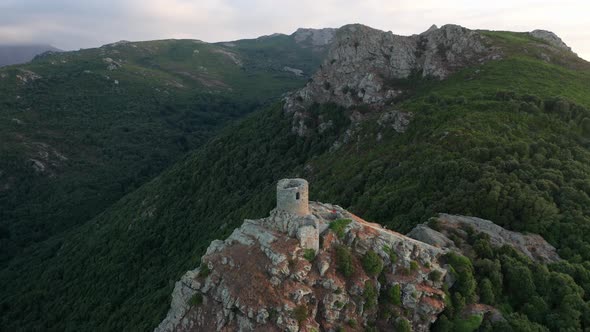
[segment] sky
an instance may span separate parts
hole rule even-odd
[[[443,25],[449,23],[457,24],[473,29],[524,31],[543,29],[555,32],[581,57],[590,60],[590,1],[586,0],[419,0],[184,0],[0,0],[0,44],[23,43],[46,43],[65,50],[94,47],[121,40],[133,41],[175,38],[189,38],[212,42],[251,38],[274,33],[290,34],[300,27],[316,28],[337,27],[351,23],[359,23],[401,35],[409,35],[426,31],[432,24]]]

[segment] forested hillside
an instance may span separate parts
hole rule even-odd
[[[312,45],[310,41],[292,36],[280,35],[230,43],[210,44],[194,40],[168,40],[144,42],[119,42],[94,49],[42,55],[28,65],[0,68],[0,264],[4,264],[24,248],[88,221],[127,193],[131,192],[172,164],[182,155],[206,142],[221,127],[278,98],[285,92],[304,85],[308,76],[321,62],[328,45]],[[298,72],[287,71],[284,67],[302,70]]]
[[[274,182],[283,177],[300,176],[310,180],[311,199],[335,203],[398,232],[405,232],[439,212],[445,212],[486,218],[515,231],[539,233],[558,249],[564,263],[542,268],[511,252],[485,250],[485,238],[469,237],[470,244],[481,239],[475,263],[461,258],[449,258],[453,267],[467,277],[451,289],[453,305],[461,306],[474,301],[474,294],[486,294],[486,303],[499,306],[509,320],[502,326],[485,325],[486,329],[576,331],[590,328],[590,141],[590,70],[588,64],[570,54],[549,62],[538,56],[543,50],[536,39],[524,34],[494,32],[486,34],[506,54],[503,58],[462,70],[441,81],[414,77],[394,82],[408,91],[384,110],[376,111],[366,107],[342,108],[332,104],[316,105],[307,110],[308,134],[299,137],[292,129],[292,114],[283,112],[281,103],[270,106],[225,129],[221,134],[78,229],[29,248],[24,258],[16,258],[0,274],[2,298],[2,326],[9,329],[108,330],[151,330],[164,316],[174,282],[188,269],[196,265],[211,240],[227,237],[245,218],[263,217],[274,205]],[[387,112],[407,114],[411,119],[404,131],[383,121]],[[440,330],[453,330],[453,313],[446,312]],[[564,282],[568,284],[557,293],[546,288]],[[531,275],[520,286],[515,275]],[[332,126],[321,126],[331,120]]]
[[[36,44],[10,45],[11,44],[1,45],[0,43],[0,67],[9,65],[25,63],[31,61],[38,55],[42,54],[46,52],[60,52],[62,51],[50,45]]]

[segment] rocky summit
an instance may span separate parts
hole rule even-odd
[[[284,110],[289,113],[293,113],[293,130],[301,136],[306,133],[305,119],[307,109],[314,103],[333,103],[346,107],[365,105],[373,107],[381,107],[392,102],[404,93],[404,88],[397,83],[401,80],[416,76],[421,78],[426,77],[441,79],[462,68],[503,57],[500,49],[490,46],[483,34],[455,25],[445,25],[440,28],[433,26],[422,34],[409,36],[401,36],[357,24],[343,26],[336,33],[327,56],[322,65],[305,87],[285,98]]]
[[[432,281],[429,276],[434,270],[441,276],[447,275],[447,269],[439,265],[438,260],[445,251],[365,221],[335,205],[311,202],[309,216],[302,218],[284,211],[272,210],[268,219],[248,220],[225,241],[214,241],[209,247],[200,267],[185,274],[175,287],[170,312],[155,331],[303,331],[336,330],[339,326],[353,324],[358,325],[356,330],[362,330],[368,321],[376,320],[378,312],[377,299],[380,293],[398,292],[400,302],[395,305],[398,320],[405,319],[412,322],[415,331],[427,331],[430,324],[444,308],[443,278]],[[297,236],[300,225],[308,219],[316,221],[320,232],[318,253],[304,248]],[[366,271],[362,263],[372,257],[383,270],[383,278],[378,278],[380,272]],[[384,328],[389,323],[383,319]],[[343,225],[339,229],[333,225]]]
[[[542,256],[545,262],[560,260],[553,248],[537,235],[523,235],[505,230],[489,221],[474,218],[442,214],[427,225],[419,225],[409,234],[411,238],[366,221],[336,205],[316,202],[307,203],[307,181],[286,179],[279,182],[277,208],[271,211],[269,217],[255,220],[247,220],[224,241],[216,240],[211,243],[197,268],[188,272],[175,284],[170,311],[155,331],[335,331],[344,326],[350,331],[363,331],[369,327],[385,330],[405,326],[415,331],[427,331],[446,307],[446,290],[453,285],[457,276],[445,257],[450,252],[462,253],[470,249],[459,246],[459,240],[452,241],[448,234],[466,234],[470,232],[482,232],[492,237],[493,246],[509,245],[537,260]],[[464,312],[489,313],[496,320],[503,320],[502,315],[492,307],[481,304],[466,307]],[[286,193],[297,198],[288,203]],[[300,197],[299,188],[306,190]]]
[[[484,62],[501,56],[498,50],[486,45],[486,38],[477,32],[455,25],[446,25],[440,28],[434,26],[422,34],[409,36],[401,36],[357,24],[344,26],[338,30],[328,55],[321,68],[313,77],[311,82],[304,88],[287,98],[285,109],[294,112],[304,109],[314,102],[320,103],[331,102],[347,107],[362,104],[380,104],[392,99],[402,92],[395,85],[395,80],[408,78],[412,75],[423,77],[445,78],[451,73],[466,66]]]

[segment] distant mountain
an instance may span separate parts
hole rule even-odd
[[[34,59],[34,57],[43,53],[51,51],[52,52],[61,52],[61,50],[54,47],[50,45],[36,44],[31,44],[29,45],[0,45],[0,67],[3,66],[16,64],[20,64],[28,62]]]

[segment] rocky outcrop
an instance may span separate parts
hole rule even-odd
[[[392,128],[395,132],[401,133],[405,132],[409,124],[413,114],[408,112],[403,112],[396,110],[389,111],[383,112],[377,121],[377,124],[381,127],[388,127]]]
[[[484,37],[478,33],[456,25],[446,25],[440,28],[434,27],[419,35],[407,36],[400,36],[356,24],[345,26],[338,30],[326,60],[319,71],[314,75],[312,81],[304,88],[288,98],[285,109],[293,112],[314,102],[322,103],[333,102],[347,107],[363,103],[368,104],[380,103],[401,93],[395,86],[395,79],[404,79],[415,73],[423,77],[429,76],[441,79],[453,72],[468,65],[483,62],[489,59],[492,51],[485,46]]]
[[[244,66],[243,65],[243,62],[238,55],[234,53],[221,48],[218,48],[213,50],[213,53],[216,53],[221,54],[225,56],[231,60],[234,64],[240,67]]]
[[[534,37],[542,40],[546,42],[552,46],[568,51],[572,51],[570,47],[563,42],[563,40],[554,33],[550,31],[544,30],[535,30],[531,32],[529,32],[530,35]]]
[[[337,29],[329,28],[320,29],[316,29],[300,28],[293,33],[292,36],[298,44],[300,44],[304,46],[309,45],[316,47],[329,45],[333,41],[336,34]]]
[[[303,70],[286,66],[284,66],[283,69],[283,71],[292,73],[293,74],[300,77],[303,76]]]
[[[333,103],[346,107],[350,107],[363,104],[378,107],[383,106],[401,95],[405,91],[399,81],[415,76],[442,79],[454,72],[467,66],[482,63],[499,56],[498,50],[487,47],[485,37],[477,32],[455,25],[446,25],[440,28],[434,26],[420,35],[400,36],[357,24],[342,27],[337,31],[325,61],[318,72],[314,74],[312,80],[303,88],[285,98],[284,110],[294,114],[294,132],[305,133],[305,128],[300,128],[307,108],[314,103]]]
[[[23,69],[18,69],[18,73],[16,76],[17,79],[24,84],[25,84],[41,79],[42,77],[38,74],[32,71]]]
[[[460,238],[464,241],[468,234],[465,230],[472,230],[479,233],[484,233],[488,235],[491,243],[494,247],[501,247],[505,245],[511,246],[534,261],[541,263],[554,263],[560,261],[560,257],[557,253],[555,248],[547,242],[541,236],[534,234],[523,234],[507,230],[497,225],[490,221],[474,217],[461,216],[445,214],[441,214],[436,218],[432,219],[428,224],[421,224],[417,226],[407,235],[412,238],[432,245],[441,248],[450,248],[465,251],[461,244],[458,244],[450,238]]]
[[[111,58],[107,57],[108,58],[103,58],[103,62],[107,64],[107,69],[110,71],[116,70],[120,68],[122,65],[120,61],[116,61]]]
[[[226,240],[212,242],[203,258],[201,267],[186,273],[175,287],[170,310],[164,321],[155,329],[159,332],[169,331],[334,331],[345,326],[348,331],[364,331],[369,324],[381,330],[393,329],[400,320],[407,319],[415,331],[426,331],[444,307],[443,281],[448,269],[438,263],[445,250],[423,243],[365,221],[337,206],[311,202],[309,216],[299,216],[275,209],[268,218],[247,221]],[[320,232],[319,250],[304,249],[297,237],[311,219],[317,224]],[[438,277],[431,280],[433,270]]]
[[[308,215],[296,215],[287,210],[274,209],[266,219],[247,220],[224,241],[213,241],[202,258],[200,267],[187,272],[175,285],[170,311],[155,331],[336,331],[343,327],[348,331],[365,331],[369,326],[381,330],[395,330],[401,320],[407,320],[414,331],[428,331],[431,325],[445,308],[445,290],[452,286],[455,279],[444,262],[446,253],[453,250],[469,257],[473,250],[468,244],[470,235],[485,233],[494,247],[511,246],[536,262],[552,263],[560,260],[554,248],[539,236],[508,231],[490,221],[472,217],[442,214],[425,224],[418,225],[406,236],[365,221],[336,205],[310,202]],[[493,321],[503,321],[502,313],[489,305],[474,303],[466,307],[462,314],[467,316],[484,315]]]

